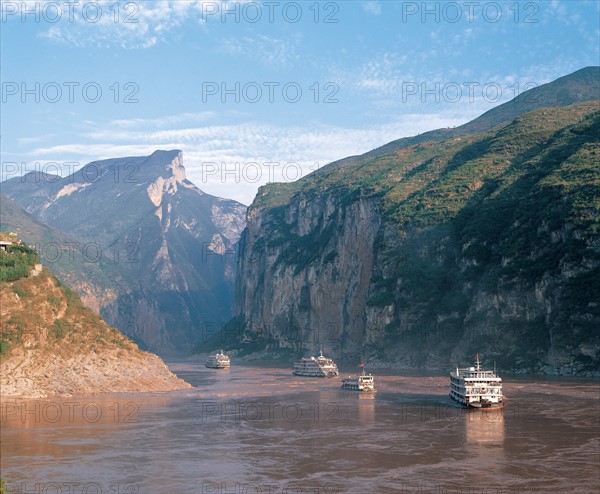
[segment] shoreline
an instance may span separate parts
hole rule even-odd
[[[376,361],[372,362],[364,361],[365,367],[372,371],[383,372],[382,375],[393,375],[400,374],[410,376],[446,376],[454,367],[445,368],[435,367],[418,369],[393,362]],[[250,367],[270,367],[277,368],[289,366],[290,371],[293,367],[294,359],[283,357],[275,358],[276,353],[271,351],[256,352],[236,358],[237,350],[224,350],[232,359],[232,366],[236,362],[240,362]],[[518,370],[505,370],[498,368],[498,373],[515,378],[521,377],[526,378],[532,377],[541,378],[572,378],[577,380],[582,379],[600,379],[600,369],[592,371],[582,371],[578,373],[544,372],[535,372],[530,369]],[[177,356],[160,357],[167,363],[195,363],[204,364],[205,357],[211,352],[203,352],[196,354]],[[351,372],[354,367],[358,370],[358,365],[351,361],[334,359],[340,371]]]
[[[93,395],[113,393],[163,392],[191,389],[192,385],[175,375],[158,356],[137,350],[126,356],[119,354],[120,350],[106,351],[101,354],[90,352],[67,357],[52,355],[40,350],[17,350],[13,354],[2,359],[0,366],[0,395],[1,399],[14,398],[23,398],[70,397],[76,395]]]

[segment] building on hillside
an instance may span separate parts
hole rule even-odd
[[[9,247],[14,243],[7,241],[0,241],[0,250],[4,250],[6,252],[8,251],[8,247]]]

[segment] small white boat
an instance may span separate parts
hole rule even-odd
[[[502,380],[497,374],[495,370],[481,370],[478,354],[475,354],[476,366],[467,368],[456,368],[456,371],[450,372],[450,397],[465,407],[484,409],[495,409],[503,407]]]
[[[206,367],[209,368],[221,369],[230,367],[230,357],[224,354],[222,350],[218,353],[209,355],[205,364]]]
[[[362,373],[356,376],[350,376],[347,378],[342,379],[342,383],[341,388],[345,390],[364,392],[376,392],[374,385],[374,376],[371,374],[366,374],[364,370],[364,366],[365,365],[361,364],[362,369]]]

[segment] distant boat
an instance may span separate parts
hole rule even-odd
[[[293,374],[298,376],[313,377],[334,377],[340,374],[339,373],[337,366],[332,359],[324,357],[322,353],[317,357],[305,357],[294,363],[294,367]]]
[[[503,407],[502,380],[497,374],[495,370],[481,370],[478,354],[475,354],[476,366],[467,368],[456,368],[456,370],[450,372],[450,397],[465,407],[484,409],[494,409]]]
[[[359,364],[362,369],[362,373],[354,377],[350,376],[342,380],[341,388],[345,390],[364,392],[376,392],[374,385],[374,378],[372,374],[366,374],[364,368],[364,364]]]
[[[209,355],[205,364],[206,367],[209,368],[221,369],[230,367],[230,357],[224,354],[222,350],[218,353]]]

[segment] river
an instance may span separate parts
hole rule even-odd
[[[293,377],[289,368],[235,366],[228,370],[207,369],[199,363],[173,362],[170,368],[197,388],[164,394],[123,394],[38,400],[3,399],[1,411],[1,477],[7,481],[7,493],[66,494],[159,494],[398,493],[600,493],[600,397],[598,381],[532,377],[504,378],[505,409],[493,412],[469,411],[455,407],[448,397],[448,376],[376,375],[376,396],[339,390],[340,380]]]

